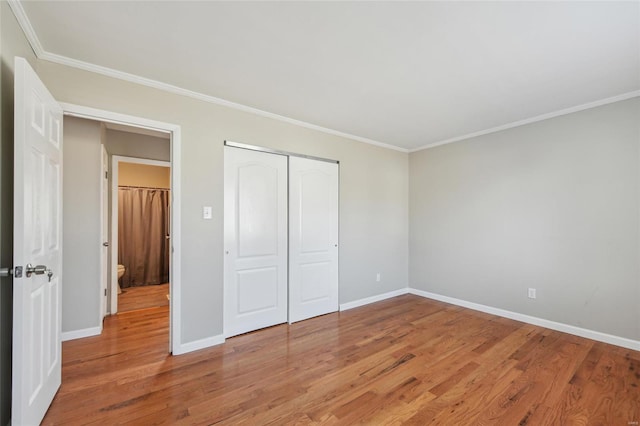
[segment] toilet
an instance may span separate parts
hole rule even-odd
[[[122,293],[122,292],[119,281],[124,274],[126,270],[125,266],[120,264],[118,264],[117,267],[118,286],[118,294]]]

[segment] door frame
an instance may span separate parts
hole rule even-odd
[[[119,124],[170,133],[171,194],[171,209],[170,232],[172,249],[170,267],[170,327],[169,351],[174,355],[188,352],[188,348],[182,348],[181,339],[181,178],[181,129],[179,125],[85,106],[67,103],[60,103],[65,115],[103,122]],[[117,265],[116,267],[116,281],[117,279]]]
[[[118,261],[118,231],[119,227],[118,214],[119,203],[118,198],[118,190],[119,168],[120,163],[128,163],[167,167],[171,168],[171,161],[154,160],[128,156],[112,155],[111,170],[111,218],[110,222],[111,228],[111,236],[110,240],[111,248],[111,262],[110,266],[111,274],[110,286],[108,291],[110,300],[109,311],[112,315],[118,312],[118,294],[117,290],[118,286],[117,269]],[[170,280],[170,294],[172,289]],[[170,267],[170,275],[171,273],[171,265]]]

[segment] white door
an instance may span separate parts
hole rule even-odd
[[[304,158],[290,157],[289,162],[289,218],[290,222],[289,237],[289,321],[294,322],[324,314],[338,311],[338,164]]]
[[[101,249],[101,292],[100,296],[102,301],[101,306],[101,310],[100,321],[107,315],[107,303],[108,299],[107,294],[107,288],[109,272],[109,264],[108,260],[109,250],[109,242],[108,193],[109,189],[108,180],[108,173],[109,167],[108,154],[104,145],[102,145],[101,156],[102,163],[101,172],[101,233],[102,246]]]
[[[14,276],[12,398],[12,423],[22,425],[35,425],[40,423],[61,383],[61,331],[62,207],[62,110],[25,60],[17,57],[15,63],[14,189]],[[36,273],[28,273],[28,265],[36,266]],[[16,271],[17,267],[22,267],[22,274]]]
[[[224,328],[227,337],[286,322],[287,318],[287,157],[278,155],[229,147],[225,147],[224,171],[225,175],[224,222],[225,261],[224,266]]]

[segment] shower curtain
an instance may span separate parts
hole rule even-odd
[[[168,283],[169,279],[169,256],[170,242],[168,238],[169,234],[169,209],[170,191],[166,189],[127,187],[119,187],[118,197],[118,263],[124,265],[126,269],[121,281],[122,288]]]

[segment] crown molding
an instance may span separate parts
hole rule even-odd
[[[640,90],[636,90],[611,97],[572,107],[545,114],[509,123],[499,126],[436,142],[412,149],[407,150],[410,153],[421,151],[439,146],[456,142],[505,130],[561,116],[597,107],[629,99],[640,96]]]
[[[230,108],[294,125],[332,135],[349,139],[376,146],[401,152],[408,153],[408,149],[328,128],[248,106],[158,81],[106,67],[74,59],[45,51],[28,18],[20,0],[7,0],[37,58],[43,60],[71,67],[134,83],[199,100],[205,102]]]
[[[6,0],[10,7],[25,35],[35,54],[38,58],[45,52],[28,18],[20,0]]]

